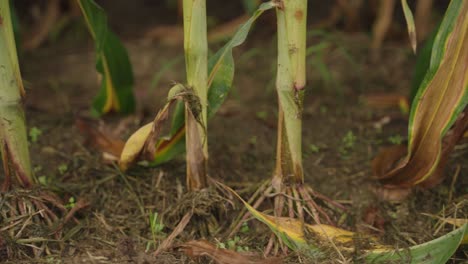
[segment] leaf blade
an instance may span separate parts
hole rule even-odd
[[[412,12],[409,6],[408,5],[407,0],[401,0],[403,10],[405,18],[407,24],[407,28],[410,40],[411,45],[414,53],[416,53],[417,43],[416,31],[415,24]]]
[[[127,51],[116,35],[108,28],[107,17],[103,9],[96,4],[93,0],[79,0],[78,3],[90,33],[95,43],[97,60],[96,65],[96,69],[103,77],[101,83],[101,88],[93,102],[93,110],[94,114],[99,115],[113,111],[125,114],[129,114],[135,110],[135,101],[132,89],[134,82],[132,69]]]
[[[409,127],[409,138],[408,153],[405,159],[397,166],[383,175],[376,174],[385,185],[392,187],[410,187],[417,184],[422,184],[441,174],[439,173],[445,157],[450,151],[443,150],[443,142],[444,137],[465,108],[468,101],[468,52],[468,5],[467,1],[454,0],[450,4],[435,40],[431,56],[430,66],[418,91],[411,109]]]

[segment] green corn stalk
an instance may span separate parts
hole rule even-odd
[[[304,91],[306,80],[305,68],[306,48],[306,32],[307,0],[283,0],[281,4],[277,9],[278,47],[278,57],[276,86],[279,102],[277,147],[276,166],[272,181],[273,187],[279,190],[286,179],[291,179],[293,183],[300,184],[304,183],[302,159],[302,116],[302,110]]]
[[[8,0],[1,0],[0,3],[0,149],[2,156],[5,178],[1,190],[6,191],[11,188],[13,181],[13,177],[16,177],[19,185],[24,188],[30,188],[35,182],[31,168],[27,139],[27,132],[23,107],[22,100],[25,94],[22,82],[20,70],[18,61]]]
[[[208,75],[208,62],[207,55],[208,51],[207,34],[206,9],[206,0],[183,0],[184,30],[184,44],[186,67],[187,80],[188,86],[193,92],[199,103],[199,109],[185,109],[186,131],[186,148],[187,152],[186,156],[187,166],[187,185],[189,190],[198,190],[207,187],[207,167],[208,155],[207,128],[207,97],[208,87],[207,83]]]

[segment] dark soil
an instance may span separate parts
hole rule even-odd
[[[77,213],[78,231],[65,242],[50,242],[51,252],[33,260],[22,256],[4,261],[8,263],[55,262],[74,263],[196,263],[174,249],[153,258],[154,245],[149,223],[149,215],[156,212],[163,216],[164,234],[168,235],[178,222],[170,217],[185,192],[185,166],[183,156],[157,168],[136,167],[123,175],[114,164],[105,163],[100,152],[91,146],[84,144],[85,139],[74,125],[78,116],[87,116],[91,101],[97,92],[99,84],[95,69],[93,45],[77,25],[78,30],[65,31],[61,38],[21,57],[22,72],[27,88],[26,110],[28,126],[37,128],[43,133],[30,146],[36,176],[46,180],[46,186],[68,202],[71,197],[88,201],[91,205]],[[326,42],[329,46],[319,54],[308,58],[308,83],[304,106],[303,148],[306,183],[318,191],[351,207],[341,224],[344,229],[369,233],[378,236],[383,242],[399,247],[411,246],[441,236],[452,228],[448,226],[436,233],[435,228],[438,219],[427,215],[441,216],[456,204],[465,203],[457,212],[459,218],[467,218],[468,170],[467,142],[466,138],[453,154],[446,171],[446,180],[439,186],[430,190],[417,190],[404,202],[397,204],[380,201],[373,193],[370,163],[381,148],[406,138],[407,116],[401,113],[397,106],[384,109],[372,108],[363,103],[362,96],[371,93],[397,93],[408,96],[415,58],[406,39],[385,42],[380,62],[369,62],[369,35],[364,33],[344,33],[336,31],[318,36],[311,34],[309,45]],[[274,166],[276,134],[277,103],[274,81],[276,54],[276,40],[274,35],[262,32],[262,27],[268,28],[268,23],[259,23],[246,44],[235,50],[236,72],[233,91],[217,115],[209,122],[210,176],[236,189],[247,199],[262,182],[271,176]],[[111,1],[104,1],[102,5],[109,10],[112,25],[122,34],[130,55],[136,80],[135,89],[139,103],[139,113],[129,117],[114,116],[103,118],[105,127],[110,131],[123,127],[120,137],[125,140],[137,128],[152,119],[164,102],[171,82],[184,80],[183,59],[162,75],[156,88],[151,86],[152,79],[164,66],[183,54],[183,46],[170,46],[146,41],[144,31],[158,23],[172,23],[176,20],[161,11],[160,19],[143,7],[128,9],[124,2],[112,8]],[[267,227],[255,220],[250,220],[248,232],[238,232],[240,239],[237,245],[261,254],[270,236]],[[375,231],[363,221],[370,211],[375,210],[384,222],[383,230]],[[228,205],[221,221],[227,228],[239,212],[241,206],[236,200],[235,209]],[[189,229],[176,239],[176,244],[202,237]],[[291,255],[285,261],[293,263],[313,263],[317,260]],[[216,235],[206,238],[214,243],[227,241],[226,234],[230,230],[224,230]],[[139,12],[142,8],[146,11],[127,24],[127,12]],[[466,257],[466,248],[461,248],[454,257],[454,263]],[[460,166],[460,174],[454,188],[450,187],[456,168]],[[374,124],[389,116],[390,122],[378,130]],[[321,73],[315,65],[321,63],[325,64],[326,71]],[[66,233],[75,228],[76,224],[66,226]],[[159,234],[156,243],[160,243],[163,235]],[[345,148],[345,138],[352,142]],[[140,1],[153,8],[149,1]],[[207,263],[207,259],[202,259],[199,263]]]

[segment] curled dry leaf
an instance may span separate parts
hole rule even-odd
[[[135,162],[135,161],[142,151],[145,143],[147,139],[150,134],[153,127],[153,123],[148,123],[139,129],[129,138],[125,144],[120,156],[119,165],[120,169],[124,171],[128,169],[131,164]]]
[[[243,253],[236,252],[232,250],[218,248],[217,246],[205,240],[193,240],[185,243],[178,248],[191,258],[208,257],[212,259],[219,264],[277,264],[282,263],[281,259],[277,258],[273,258],[263,259],[255,256],[251,254]]]
[[[382,94],[384,93],[380,94],[368,94],[363,96],[362,99],[365,104],[371,107],[378,108],[384,108],[399,107],[399,108],[404,114],[408,114],[409,112],[409,104],[408,100],[405,96],[398,94],[388,93]]]
[[[152,161],[159,152],[164,152],[169,144],[170,147],[171,143],[172,142],[161,140],[162,129],[169,116],[169,111],[174,104],[179,100],[183,101],[187,110],[195,116],[195,119],[200,123],[198,110],[199,100],[190,88],[187,88],[181,84],[177,84],[170,89],[168,102],[164,106],[158,113],[153,122],[147,124],[135,132],[126,142],[119,160],[119,166],[121,170],[125,171],[134,163],[139,159]],[[178,137],[174,137],[170,140],[178,140]],[[180,136],[180,133],[175,134]]]
[[[363,215],[363,222],[368,225],[374,227],[381,232],[384,232],[384,229],[385,219],[383,218],[379,209],[379,207],[375,206],[369,206],[365,211]]]
[[[97,124],[83,118],[77,118],[75,122],[76,127],[80,130],[81,134],[85,137],[87,146],[88,145],[96,147],[99,151],[103,152],[105,157],[109,156],[108,157],[109,160],[113,160],[120,156],[125,143],[123,140],[114,137],[97,128]]]

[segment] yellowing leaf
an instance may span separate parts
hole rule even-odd
[[[463,113],[468,101],[468,72],[467,68],[468,54],[468,1],[458,0],[452,0],[447,10],[436,37],[432,51],[430,66],[416,96],[411,110],[409,128],[409,142],[407,156],[399,162],[390,170],[384,170],[374,171],[375,175],[388,187],[410,187],[418,184],[427,187],[433,186],[441,181],[443,173],[443,168],[453,147],[462,135],[468,122],[466,116],[468,112]],[[451,127],[453,133],[446,133]]]
[[[152,122],[145,125],[136,131],[127,141],[122,151],[121,156],[119,161],[119,165],[120,169],[124,171],[128,169],[131,164],[135,162],[141,152],[142,151],[146,141],[152,130],[153,122]]]

